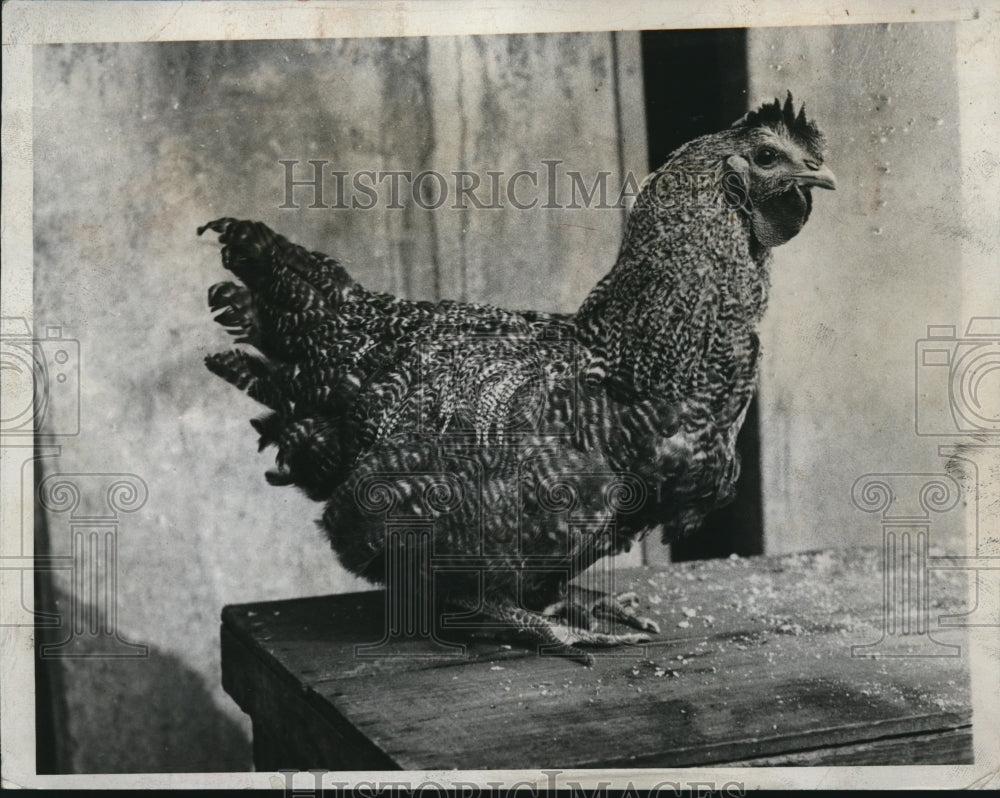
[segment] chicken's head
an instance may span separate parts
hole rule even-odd
[[[747,114],[733,125],[727,138],[736,151],[726,158],[728,188],[749,216],[752,232],[759,244],[768,248],[785,243],[799,233],[809,217],[812,203],[811,192],[812,187],[831,189],[836,187],[835,175],[824,163],[824,137],[813,122],[807,120],[803,108],[795,115],[790,92],[783,106],[777,99]]]

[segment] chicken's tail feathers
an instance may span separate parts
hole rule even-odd
[[[341,423],[342,417],[330,407],[323,416],[301,416],[296,414],[308,411],[309,395],[297,389],[294,379],[289,381],[286,367],[245,351],[236,349],[207,356],[205,361],[207,368],[273,411],[250,422],[259,435],[258,448],[262,450],[272,445],[277,448],[277,469],[267,472],[266,477],[271,485],[294,485],[302,488],[312,500],[324,500],[345,475],[351,460],[352,432]]]
[[[344,268],[333,259],[320,252],[311,252],[275,232],[264,223],[224,217],[207,223],[196,230],[200,236],[208,229],[216,232],[223,247],[222,254],[223,265],[237,276],[252,292],[261,294],[267,300],[288,311],[302,310],[320,304],[336,305],[343,302],[348,291],[356,285]]]
[[[252,398],[274,410],[283,409],[287,403],[272,376],[272,366],[263,358],[241,350],[234,349],[209,355],[205,359],[205,364],[210,371],[246,393]]]
[[[211,230],[219,234],[224,234],[230,225],[238,221],[231,217],[221,217],[203,224],[197,228],[197,235],[201,236],[206,230]]]
[[[277,441],[283,427],[284,421],[282,417],[279,413],[274,412],[262,417],[251,419],[250,423],[257,432],[259,436],[258,447],[258,451],[262,451],[269,446],[274,445]]]
[[[272,275],[273,270],[269,255],[274,244],[279,236],[261,222],[243,221],[228,217],[224,217],[211,221],[197,229],[199,237],[207,230],[211,230],[219,234],[219,240],[223,247],[222,253],[223,265],[251,289],[258,287]]]
[[[345,434],[336,419],[326,418],[290,419],[279,413],[273,413],[263,418],[253,419],[251,423],[260,435],[259,451],[273,444],[277,448],[276,469],[269,470],[265,475],[270,484],[278,486],[295,485],[303,490],[314,501],[324,501],[345,476],[350,459],[345,450]]]
[[[220,282],[210,287],[208,294],[209,307],[216,313],[214,320],[223,327],[241,343],[253,343],[257,338],[257,318],[253,308],[252,299],[247,289],[232,282]]]

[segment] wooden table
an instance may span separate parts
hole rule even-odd
[[[711,765],[958,764],[973,762],[967,646],[961,628],[937,629],[939,616],[967,610],[962,572],[929,572],[929,636],[884,632],[880,552],[858,550],[696,562],[617,573],[616,588],[637,590],[644,598],[641,610],[662,626],[655,643],[598,654],[594,668],[489,641],[470,643],[465,654],[443,653],[427,638],[391,640],[377,650],[356,648],[385,638],[386,598],[382,591],[227,606],[222,613],[223,686],[253,721],[256,769],[381,770],[656,767]]]

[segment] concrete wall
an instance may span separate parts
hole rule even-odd
[[[970,233],[963,224],[955,27],[946,23],[751,30],[748,39],[752,102],[792,90],[819,122],[829,141],[828,163],[839,179],[837,192],[814,192],[814,214],[801,235],[774,251],[773,289],[762,335],[765,357],[760,389],[766,551],[779,552],[832,545],[877,544],[881,534],[877,519],[861,514],[851,501],[851,486],[858,477],[871,472],[943,472],[945,464],[936,449],[943,440],[915,435],[914,347],[931,323],[964,326],[961,246]],[[933,542],[953,548],[962,545],[960,517],[942,518]],[[921,399],[937,413],[947,404],[947,391]]]
[[[44,474],[112,472],[135,473],[149,489],[143,508],[122,516],[118,537],[117,627],[125,640],[150,646],[143,659],[61,659],[48,662],[57,728],[57,767],[74,771],[190,771],[250,768],[249,724],[220,686],[217,625],[223,604],[364,588],[339,566],[314,523],[320,509],[292,490],[271,488],[262,477],[274,454],[258,455],[250,420],[261,407],[206,371],[203,356],[230,345],[228,336],[210,320],[206,287],[225,278],[215,241],[196,239],[195,226],[222,215],[261,219],[300,243],[335,253],[356,278],[373,288],[419,298],[442,296],[551,310],[572,311],[615,260],[624,214],[614,209],[507,211],[388,209],[386,199],[371,211],[312,209],[309,189],[295,189],[299,210],[285,209],[284,159],[302,160],[296,179],[310,176],[309,159],[328,159],[327,170],[476,170],[544,169],[541,159],[561,159],[560,169],[611,173],[614,187],[626,169],[644,175],[645,155],[637,33],[445,39],[38,46],[35,61],[35,326],[58,325],[81,345],[81,432],[39,465]],[[69,554],[71,513],[48,513],[38,549]],[[68,571],[52,577],[49,609],[67,613],[73,588]],[[73,641],[75,653],[98,654],[107,641],[84,636]],[[84,504],[104,494],[90,482],[82,488]],[[45,632],[55,643],[69,634],[65,625]]]

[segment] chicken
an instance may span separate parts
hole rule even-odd
[[[513,311],[484,305],[406,300],[364,289],[333,259],[293,244],[261,223],[219,218],[202,228],[219,232],[224,265],[243,283],[222,282],[209,289],[209,302],[217,321],[248,346],[208,356],[207,367],[271,410],[254,422],[261,448],[276,446],[276,469],[266,475],[273,485],[296,485],[325,507],[320,524],[345,568],[376,583],[390,582],[403,557],[413,570],[414,601],[485,624],[499,636],[510,635],[588,663],[590,656],[582,647],[647,642],[657,625],[637,614],[634,595],[586,595],[569,582],[602,558],[622,552],[658,526],[665,544],[696,531],[707,512],[731,499],[740,468],[734,443],[755,389],[760,352],[756,330],[768,297],[770,249],[795,237],[810,216],[812,188],[835,188],[834,174],[824,165],[824,138],[788,95],[747,114],[727,130],[698,138],[677,149],[643,184],[632,208],[617,261],[574,314]],[[636,629],[626,633],[598,631],[597,618],[611,619]],[[418,533],[401,537],[399,519]]]

